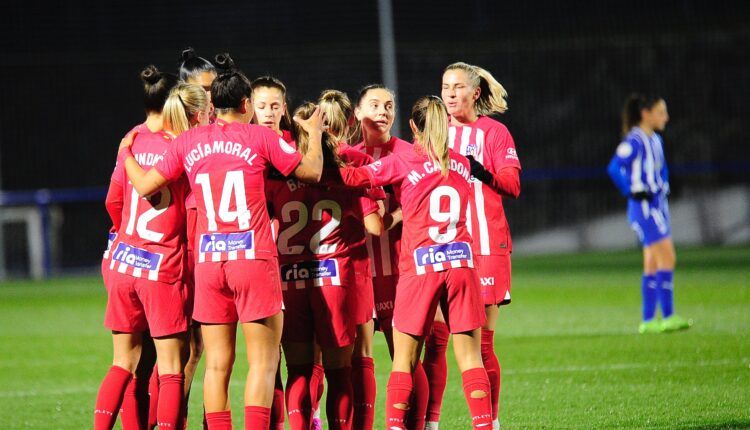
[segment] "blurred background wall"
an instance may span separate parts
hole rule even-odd
[[[672,185],[672,209],[676,243],[718,244],[750,241],[750,146],[750,7],[746,1],[697,1],[557,2],[532,0],[521,2],[394,1],[392,5],[400,120],[404,125],[412,102],[422,94],[439,94],[441,73],[446,64],[459,60],[477,64],[491,71],[508,90],[510,110],[499,118],[513,133],[524,170],[521,199],[506,203],[517,252],[551,252],[636,246],[625,222],[625,204],[603,170],[620,139],[619,112],[626,95],[634,91],[657,93],[666,98],[672,119],[664,135]],[[0,190],[84,189],[52,205],[46,221],[53,239],[49,244],[54,271],[96,267],[105,244],[108,220],[100,193],[107,186],[120,137],[143,118],[138,72],[148,63],[175,72],[180,51],[189,45],[208,59],[218,52],[229,51],[249,77],[271,73],[288,84],[291,108],[330,87],[347,91],[353,99],[360,86],[382,80],[378,2],[179,2],[133,1],[115,3],[72,1],[49,3],[9,1],[0,20],[0,76],[5,97],[0,105]],[[0,198],[2,251],[8,274],[26,274],[32,265],[27,237],[37,227],[24,221],[36,208]],[[403,126],[400,137],[409,138]]]

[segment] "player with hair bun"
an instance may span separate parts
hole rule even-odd
[[[486,321],[478,278],[474,265],[473,252],[467,224],[466,211],[471,195],[469,160],[449,148],[448,114],[441,100],[433,96],[419,98],[412,108],[410,124],[415,140],[412,151],[395,152],[365,167],[340,169],[343,183],[351,187],[369,187],[391,185],[400,189],[403,218],[403,232],[399,265],[399,275],[393,317],[393,338],[394,350],[393,367],[388,383],[386,399],[386,429],[407,429],[407,417],[412,404],[413,375],[425,336],[429,333],[438,305],[442,307],[449,330],[454,336],[454,348],[457,362],[462,374],[464,394],[470,410],[473,428],[486,430],[491,424],[490,384],[480,354],[480,328]]]
[[[235,355],[235,340],[238,321],[245,337],[249,370],[246,381],[244,401],[245,429],[268,429],[283,318],[281,308],[282,300],[276,249],[270,230],[270,222],[265,204],[264,185],[271,165],[284,175],[293,175],[302,180],[316,183],[321,177],[323,162],[320,144],[323,116],[317,109],[308,120],[299,120],[300,125],[310,134],[310,148],[304,156],[268,128],[248,124],[253,116],[251,83],[236,67],[228,54],[218,54],[214,62],[219,72],[211,87],[211,95],[217,114],[216,123],[189,130],[181,135],[153,168],[145,172],[132,156],[128,139],[122,141],[119,156],[134,187],[140,195],[148,195],[186,174],[198,206],[196,284],[193,318],[201,323],[206,360],[206,372],[204,380],[204,404],[208,429],[231,429],[228,386]]]
[[[517,198],[520,193],[520,164],[513,139],[506,126],[489,116],[507,111],[507,92],[491,73],[481,67],[457,61],[446,67],[443,74],[441,95],[450,116],[449,139],[451,148],[470,159],[472,179],[472,199],[469,204],[468,227],[473,239],[476,266],[482,289],[487,320],[482,329],[482,359],[491,384],[493,429],[499,429],[499,400],[501,381],[500,363],[494,350],[494,332],[500,306],[510,304],[512,241],[502,202],[503,198]],[[445,356],[448,339],[448,333],[438,314],[432,333],[427,342],[424,365],[430,380],[430,402],[428,408],[427,429],[436,430],[448,371]]]
[[[693,323],[673,313],[673,276],[676,260],[675,250],[671,235],[670,217],[667,198],[670,191],[668,170],[662,140],[658,133],[663,131],[669,119],[665,100],[661,97],[652,95],[631,94],[626,101],[622,113],[622,131],[624,139],[619,145],[608,167],[608,172],[616,186],[628,200],[628,220],[643,246],[642,304],[642,321],[638,329],[640,333],[658,333],[688,329]],[[656,318],[657,303],[661,307],[662,321]]]
[[[109,297],[104,325],[112,330],[115,355],[112,367],[102,383],[95,410],[95,429],[112,429],[127,389],[129,391],[122,417],[123,428],[141,428],[135,393],[137,383],[133,375],[140,361],[144,335],[148,329],[156,347],[159,376],[159,392],[156,416],[159,428],[177,428],[182,421],[184,388],[184,360],[190,314],[190,293],[183,278],[183,266],[186,250],[184,201],[188,188],[185,177],[157,190],[147,198],[141,198],[127,179],[123,164],[118,163],[113,174],[107,201],[107,207],[117,228],[117,235],[108,251],[106,285]],[[208,123],[208,101],[205,92],[199,88],[183,88],[174,75],[161,73],[152,65],[140,73],[144,84],[147,121],[131,131],[132,151],[142,164],[153,165],[173,144],[173,135],[162,129],[179,131],[183,128]],[[175,109],[174,98],[181,95],[183,90],[191,108]]]

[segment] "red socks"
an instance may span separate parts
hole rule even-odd
[[[352,381],[354,404],[354,413],[353,430],[372,430],[374,422],[375,412],[376,392],[377,392],[375,375],[374,362],[372,358],[368,357],[352,357]]]
[[[439,420],[443,396],[447,381],[447,367],[446,352],[450,333],[445,323],[434,321],[432,332],[427,338],[425,344],[425,353],[423,365],[429,385],[429,397],[427,409],[427,421],[439,422]]]
[[[113,428],[123,399],[126,388],[132,378],[132,374],[126,369],[116,366],[112,366],[103,380],[98,393],[94,414],[94,430],[109,430]]]
[[[138,378],[133,377],[126,387],[119,415],[123,430],[144,430],[140,423],[138,399],[137,398],[137,388]]]
[[[284,430],[285,412],[284,406],[285,402],[284,392],[282,378],[281,380],[280,365],[277,369],[275,385],[273,399],[271,407],[270,424],[270,430]]]
[[[488,376],[491,392],[492,417],[494,421],[498,417],[501,382],[501,369],[499,361],[494,350],[494,331],[481,329],[481,352],[483,364]]]
[[[309,365],[297,365],[299,366],[287,365],[288,374],[286,390],[286,399],[289,418],[289,425],[291,430],[309,430],[312,413],[310,388],[313,371],[313,366]]]
[[[405,425],[406,417],[409,412],[411,395],[413,388],[413,383],[412,374],[405,372],[391,372],[387,386],[386,401],[386,423],[385,428],[391,430],[397,429],[402,430],[406,429]],[[398,408],[394,406],[397,404],[402,404],[407,406],[404,408]]]
[[[429,398],[429,382],[421,362],[417,361],[413,374],[413,394],[411,404],[412,406],[409,411],[407,422],[407,429],[412,430],[424,430],[426,414]]]
[[[231,411],[227,410],[228,411],[222,411],[209,413],[205,413],[205,419],[208,430],[232,430],[232,422]]]
[[[466,400],[468,404],[472,419],[473,429],[492,429],[492,413],[490,401],[490,386],[485,368],[473,368],[462,373],[463,389]]]
[[[148,430],[155,428],[157,424],[157,413],[159,390],[159,375],[157,366],[155,365],[151,374],[148,387],[149,402],[148,415]]]
[[[324,384],[325,374],[324,369],[322,365],[317,363],[313,365],[312,371],[312,375],[310,381],[310,388],[309,388],[311,399],[311,406],[313,411],[319,410],[320,401],[322,397],[324,390]]]
[[[245,406],[245,430],[264,430],[269,428],[271,409],[259,406]]]
[[[159,376],[159,394],[157,410],[157,423],[159,429],[181,429],[182,402],[184,397],[184,375],[180,373],[178,374],[169,374]]]
[[[325,376],[328,383],[328,392],[326,406],[327,419],[331,430],[348,430],[352,428],[353,408],[353,391],[351,377],[351,366],[338,369],[326,369]]]

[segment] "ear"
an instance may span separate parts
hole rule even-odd
[[[419,131],[416,125],[412,119],[409,120],[409,125],[412,132],[415,137],[418,133],[419,135]]]
[[[477,86],[474,91],[472,98],[474,101],[478,100],[481,94],[481,88],[478,86]]]
[[[244,114],[250,112],[252,112],[251,100],[249,97],[243,99],[239,107],[239,113]]]
[[[354,110],[354,117],[355,117],[357,121],[362,121],[363,115],[359,107],[357,105]]]

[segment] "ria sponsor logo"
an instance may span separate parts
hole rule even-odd
[[[307,261],[290,264],[281,265],[281,270],[282,281],[287,282],[301,281],[308,280],[326,278],[334,278],[338,276],[338,265],[336,259],[329,259],[320,261]]]
[[[153,253],[146,250],[134,247],[121,242],[117,246],[114,252],[113,259],[117,261],[133,267],[145,270],[158,270],[162,256],[161,254]]]
[[[517,153],[515,148],[507,148],[506,155],[506,157],[504,158],[509,159],[518,160],[518,158]]]
[[[229,252],[234,251],[249,250],[253,248],[254,238],[254,232],[252,231],[237,233],[222,233],[202,234],[200,244],[200,252]]]
[[[453,261],[463,261],[472,259],[471,249],[469,244],[465,242],[454,242],[450,243],[430,246],[416,249],[414,254],[415,258],[415,263],[419,266],[424,266],[442,263],[449,263]]]

